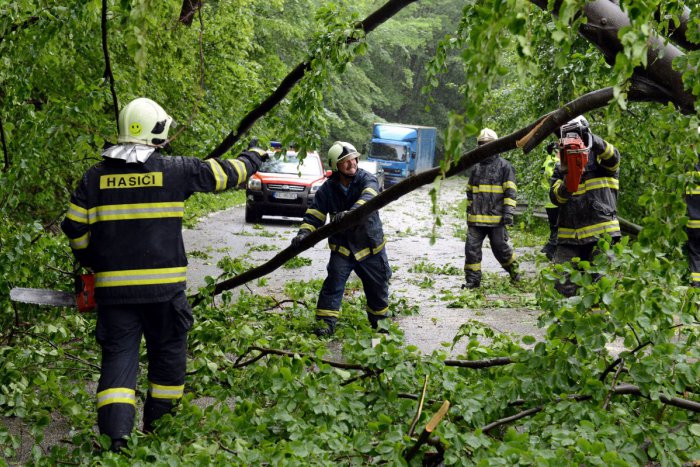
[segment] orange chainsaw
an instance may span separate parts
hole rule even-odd
[[[77,307],[80,312],[92,311],[96,307],[94,295],[94,274],[82,274],[75,277],[75,289],[74,293],[64,291],[32,288],[12,288],[10,292],[10,299],[16,302],[63,307]]]
[[[565,175],[565,180],[566,188],[569,193],[573,193],[577,191],[580,183],[581,177],[585,170],[588,160],[589,151],[592,145],[592,139],[589,134],[589,144],[587,147],[579,133],[568,133],[559,140],[558,144],[560,163],[562,171]]]

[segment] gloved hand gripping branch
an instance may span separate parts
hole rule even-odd
[[[291,241],[291,245],[294,247],[298,247],[301,243],[311,232],[307,230],[301,230]]]

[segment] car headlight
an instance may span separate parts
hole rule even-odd
[[[317,184],[315,184],[311,186],[310,190],[310,194],[315,194],[321,186],[323,184],[321,183]]]
[[[248,181],[247,188],[250,190],[255,191],[259,191],[262,189],[262,185],[261,180],[260,180],[256,178],[250,178]]]

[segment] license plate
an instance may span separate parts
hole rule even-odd
[[[277,199],[283,199],[292,200],[297,198],[297,193],[281,192],[273,192],[273,197]]]

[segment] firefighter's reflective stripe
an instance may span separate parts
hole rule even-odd
[[[583,181],[579,186],[579,190],[572,195],[576,196],[582,195],[589,191],[600,189],[607,188],[615,190],[619,190],[619,180],[611,177],[603,177],[599,178],[594,178],[587,180]]]
[[[172,268],[162,268],[97,272],[95,275],[95,287],[107,287],[130,286],[165,284],[181,282],[186,282],[186,267],[174,267]]]
[[[68,211],[66,215],[67,218],[79,223],[88,224],[89,222],[88,210],[84,208],[73,203],[70,203]]]
[[[333,251],[337,252],[349,257],[352,254],[350,250],[345,247],[338,245],[329,243],[329,248]]]
[[[689,188],[686,190],[686,194],[691,195],[700,195],[700,186],[698,186],[694,188]]]
[[[356,203],[355,204],[355,205],[360,206],[364,205],[366,202],[366,200],[360,199],[358,199]]]
[[[381,316],[385,316],[388,312],[389,308],[387,307],[384,308],[380,310],[373,310],[368,306],[369,307],[366,307],[367,312],[368,312],[374,315]]]
[[[306,213],[311,215],[323,222],[325,222],[326,218],[326,213],[324,213],[318,210],[309,208],[310,209],[307,209]]]
[[[239,160],[235,159],[230,159],[225,161],[230,164],[236,171],[237,175],[238,185],[241,185],[248,178],[247,174],[247,170],[245,164]]]
[[[692,272],[691,274],[691,278],[692,282],[700,283],[700,272]]]
[[[330,317],[339,318],[340,316],[340,312],[339,310],[317,309],[316,312],[316,316],[319,317]]]
[[[386,241],[385,239],[381,244],[375,247],[371,248],[366,248],[355,253],[355,257],[358,261],[362,259],[371,254],[373,255],[378,253],[385,247]]]
[[[619,220],[613,220],[592,225],[577,229],[562,227],[559,228],[558,233],[559,238],[568,239],[582,239],[604,234],[605,233],[611,233],[620,232]]]
[[[511,198],[504,198],[503,202],[504,202],[505,205],[516,207],[517,205],[517,201]]]
[[[145,203],[96,206],[88,211],[89,223],[94,224],[98,222],[125,220],[168,218],[182,218],[184,213],[184,202],[162,202],[158,203]]]
[[[149,381],[149,392],[153,398],[162,399],[178,399],[182,397],[184,392],[184,385],[174,386],[170,386],[160,385]]]
[[[700,229],[700,220],[690,220],[688,223],[687,227],[691,229]]]
[[[502,187],[504,191],[508,189],[512,189],[517,191],[517,185],[512,181],[508,181],[510,180],[503,182]]]
[[[69,243],[70,247],[76,250],[81,250],[87,248],[89,244],[90,232],[86,233],[86,234],[74,239],[69,239]]]
[[[481,263],[473,263],[469,264],[465,264],[464,269],[466,271],[481,271]]]
[[[225,189],[227,183],[228,177],[224,170],[221,166],[215,159],[210,159],[206,161],[209,164],[214,176],[215,182],[215,191],[221,191]]]
[[[362,190],[361,194],[367,193],[371,194],[373,196],[377,196],[378,194],[374,189],[370,187],[367,187]]]
[[[603,153],[601,153],[598,157],[600,162],[602,160],[607,160],[614,156],[614,146],[607,142],[605,142],[605,149]]]
[[[119,403],[123,404],[136,405],[136,401],[135,390],[130,388],[111,388],[109,389],[98,392],[96,396],[98,409],[106,405]]]
[[[493,224],[495,225],[500,223],[503,217],[499,215],[482,215],[468,214],[467,221],[472,223],[476,222],[478,223]]]
[[[505,185],[509,182],[505,182],[502,186],[496,185],[479,185],[467,187],[474,193],[504,193]]]
[[[316,227],[310,224],[306,223],[302,223],[300,226],[300,230],[305,229],[311,231],[309,232],[314,232],[316,229]]]
[[[506,268],[515,262],[516,258],[516,254],[514,252],[510,259],[506,262],[505,263],[501,263],[502,267]]]

